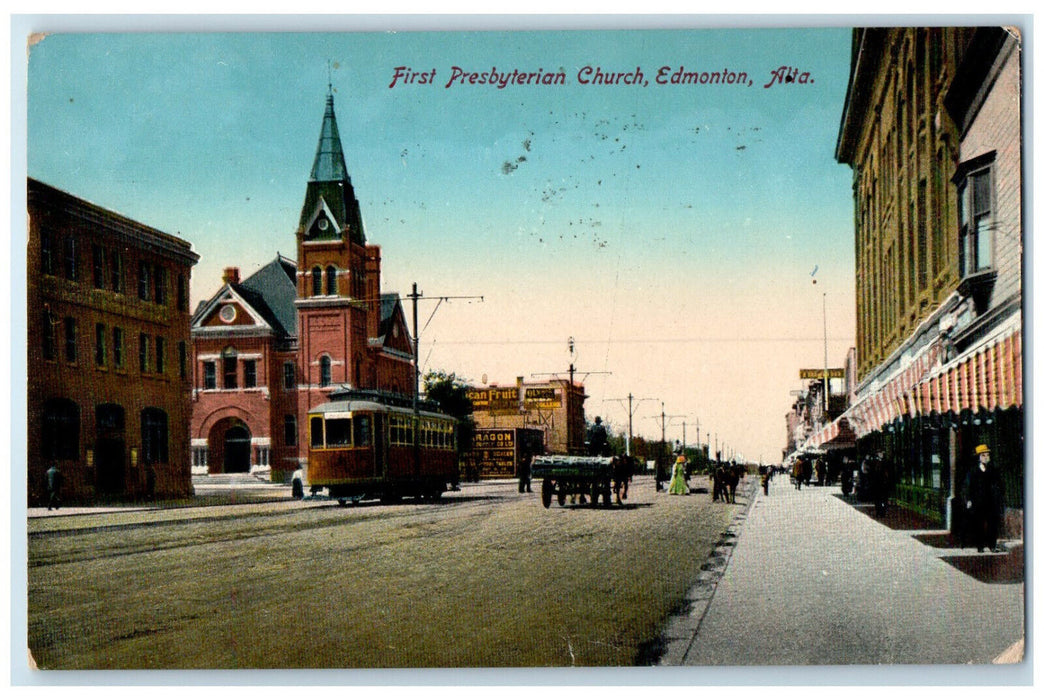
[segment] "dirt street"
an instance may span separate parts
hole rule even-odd
[[[330,501],[286,502],[33,519],[29,527],[28,612],[29,649],[41,669],[397,668],[527,666],[608,666],[641,664],[669,612],[681,601],[738,506],[713,503],[707,493],[677,497],[655,492],[651,477],[638,477],[623,507],[541,506],[538,493],[519,495],[513,482],[466,485],[437,504],[361,505],[343,508]],[[707,485],[696,476],[692,486]]]

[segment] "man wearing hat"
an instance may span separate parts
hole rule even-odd
[[[970,469],[965,481],[965,499],[968,533],[969,538],[980,553],[987,548],[994,552],[1001,551],[997,544],[1000,522],[1004,507],[1003,492],[1003,485],[997,471],[991,466],[990,451],[987,445],[981,444],[975,448],[978,463]]]

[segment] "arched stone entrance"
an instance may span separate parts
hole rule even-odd
[[[226,418],[216,423],[209,433],[208,439],[209,455],[209,473],[248,473],[251,465],[252,441],[252,435],[246,423],[237,418]]]
[[[239,473],[248,472],[250,468],[251,438],[249,430],[243,424],[229,428],[224,435],[223,473]]]

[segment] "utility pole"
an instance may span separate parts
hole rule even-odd
[[[824,369],[823,392],[823,424],[828,423],[828,414],[829,374],[827,354],[827,331],[826,308],[826,291],[823,294],[823,323],[824,345]]]
[[[412,408],[414,417],[413,436],[413,453],[415,470],[419,469],[420,464],[419,453],[420,448],[419,441],[419,381],[420,365],[419,361],[420,341],[420,329],[418,323],[418,301],[425,295],[418,291],[417,283],[413,282],[411,293],[407,296],[412,302],[412,309],[414,357],[413,378],[414,390],[412,400]],[[463,299],[485,301],[483,296],[441,296],[428,298],[439,302],[428,321],[430,321],[441,302],[457,299]]]
[[[688,417],[684,414],[679,414],[667,415],[665,412],[665,405],[663,401],[661,401],[661,413],[659,417],[661,424],[661,442],[666,446],[665,428],[668,423],[668,419],[683,418]]]
[[[575,384],[575,375],[578,371],[571,359],[568,369],[569,381],[569,388],[568,392],[569,396],[564,397],[567,402],[568,407],[567,418],[567,446],[571,448],[573,444],[572,439],[574,416],[579,420],[578,411],[574,411],[572,404],[572,390]],[[545,372],[543,373],[534,373],[529,376],[533,377],[553,377],[561,381],[557,372]],[[568,341],[571,358],[575,355],[575,341],[571,336]],[[589,371],[583,373],[584,379],[593,374],[612,374],[611,372],[605,371]]]
[[[626,447],[626,455],[631,457],[631,445],[633,441],[633,415],[637,405],[646,400],[655,400],[650,398],[635,398],[630,392],[626,398],[628,405],[628,437]],[[623,402],[624,398],[605,399],[611,401],[616,401]]]

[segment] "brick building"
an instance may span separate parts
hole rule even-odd
[[[27,452],[29,504],[36,505],[46,501],[44,473],[50,463],[57,464],[64,476],[63,498],[87,503],[102,496],[179,497],[191,494],[188,442],[191,380],[189,361],[189,283],[192,266],[199,260],[189,243],[30,178],[28,182],[27,313]]]
[[[359,205],[346,169],[331,93],[327,97],[318,146],[296,231],[297,262],[280,256],[243,281],[237,268],[226,269],[221,289],[197,308],[192,320],[193,355],[196,369],[192,427],[193,468],[196,473],[270,472],[275,481],[305,462],[307,410],[327,400],[331,391],[342,388],[378,389],[409,396],[413,394],[413,346],[398,294],[380,292],[381,248],[366,241]]]
[[[1022,392],[1021,43],[1017,30],[997,27],[855,29],[851,73],[835,157],[854,169],[858,385],[853,406],[842,416],[857,430],[862,451],[883,450],[897,469],[896,499],[930,517],[953,527],[961,514],[953,509],[976,444],[988,443],[1006,482],[1010,534],[1021,533],[1024,469]]]

